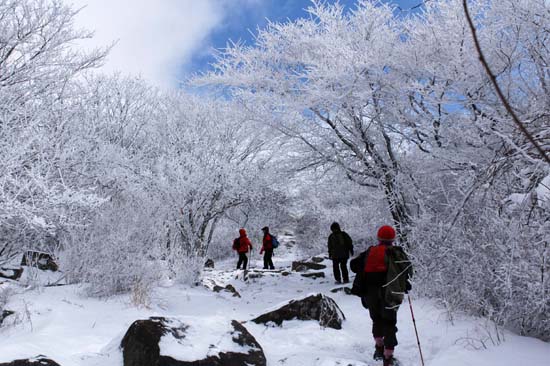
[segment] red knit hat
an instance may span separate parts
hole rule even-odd
[[[394,241],[396,237],[396,232],[394,228],[390,226],[386,225],[381,227],[380,227],[377,234],[378,239],[382,241]]]

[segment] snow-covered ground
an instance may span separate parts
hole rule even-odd
[[[81,297],[79,286],[48,287],[41,290],[25,290],[21,288],[12,296],[7,308],[17,312],[17,316],[9,318],[0,330],[0,363],[43,354],[65,366],[122,366],[122,356],[118,346],[123,335],[134,320],[155,316],[175,316],[196,319],[196,324],[203,323],[208,326],[232,319],[243,321],[250,319],[291,299],[305,296],[310,293],[325,293],[336,301],[346,316],[342,330],[323,329],[314,321],[286,321],[282,327],[268,327],[250,322],[244,324],[263,347],[269,365],[314,366],[350,365],[354,366],[379,365],[371,359],[373,348],[370,318],[357,297],[329,291],[335,287],[329,267],[325,279],[304,278],[298,272],[285,276],[275,272],[267,272],[262,276],[243,281],[243,271],[233,271],[236,259],[216,264],[216,269],[205,272],[205,281],[214,281],[223,285],[231,283],[243,297],[238,299],[228,292],[215,293],[205,287],[188,287],[167,283],[153,291],[150,308],[137,308],[131,305],[130,296],[123,296],[102,300]],[[550,344],[532,338],[522,337],[506,332],[498,334],[483,320],[454,314],[451,322],[446,312],[427,299],[414,299],[414,310],[426,365],[434,366],[521,365],[546,365],[550,359]],[[408,303],[404,303],[398,314],[399,340],[396,355],[404,365],[421,365]],[[287,267],[299,256],[295,247],[289,248],[285,244],[291,238],[280,236],[281,245],[274,258],[276,268]],[[251,268],[262,268],[259,254],[251,262]]]

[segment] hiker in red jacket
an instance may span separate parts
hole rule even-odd
[[[263,227],[262,230],[264,235],[263,238],[263,244],[259,254],[261,254],[265,252],[263,260],[264,262],[264,269],[274,269],[274,266],[272,261],[273,251],[274,248],[272,235],[270,235],[268,227]]]
[[[239,255],[239,259],[237,265],[237,269],[240,269],[242,263],[243,269],[247,270],[248,259],[247,254],[249,250],[252,250],[252,245],[248,237],[245,229],[241,228],[239,231],[239,237],[234,240],[233,245],[233,249],[237,251]]]
[[[363,305],[368,308],[372,323],[372,332],[375,343],[375,351],[373,356],[374,360],[383,360],[383,366],[398,366],[398,362],[394,357],[394,348],[398,344],[396,336],[397,330],[397,312],[403,297],[411,288],[409,279],[412,275],[412,266],[407,256],[401,247],[392,245],[397,235],[392,226],[381,226],[378,231],[377,235],[379,242],[377,246],[372,246],[351,261],[350,267],[357,275],[351,292],[361,297]]]

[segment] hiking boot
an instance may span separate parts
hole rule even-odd
[[[389,358],[384,358],[383,365],[384,366],[400,366],[400,364],[396,358],[392,356]]]
[[[380,360],[384,359],[384,347],[382,346],[375,346],[375,350],[373,355],[373,359],[376,360]]]

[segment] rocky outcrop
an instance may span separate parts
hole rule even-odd
[[[59,364],[52,360],[47,358],[43,355],[39,355],[39,356],[29,359],[22,359],[16,360],[6,363],[0,363],[0,366],[60,366]]]
[[[3,278],[13,280],[18,280],[21,276],[23,272],[23,268],[0,268],[0,278]]]
[[[343,320],[345,320],[345,316],[334,300],[321,294],[317,294],[298,300],[292,300],[287,304],[278,309],[259,316],[251,321],[260,324],[265,324],[272,323],[281,326],[284,321],[295,320],[318,320],[321,326],[337,329],[341,329]]]
[[[28,251],[22,256],[21,266],[31,266],[36,267],[41,270],[45,270],[56,271],[58,270],[58,266],[55,260],[50,254],[41,252],[33,251]]]
[[[260,345],[244,326],[234,320],[230,322],[224,321],[205,322],[195,319],[191,322],[174,318],[153,317],[145,320],[138,320],[131,325],[121,343],[121,347],[123,351],[123,362],[124,366],[250,366],[266,366],[266,358]],[[197,350],[203,350],[203,356],[199,357]]]

